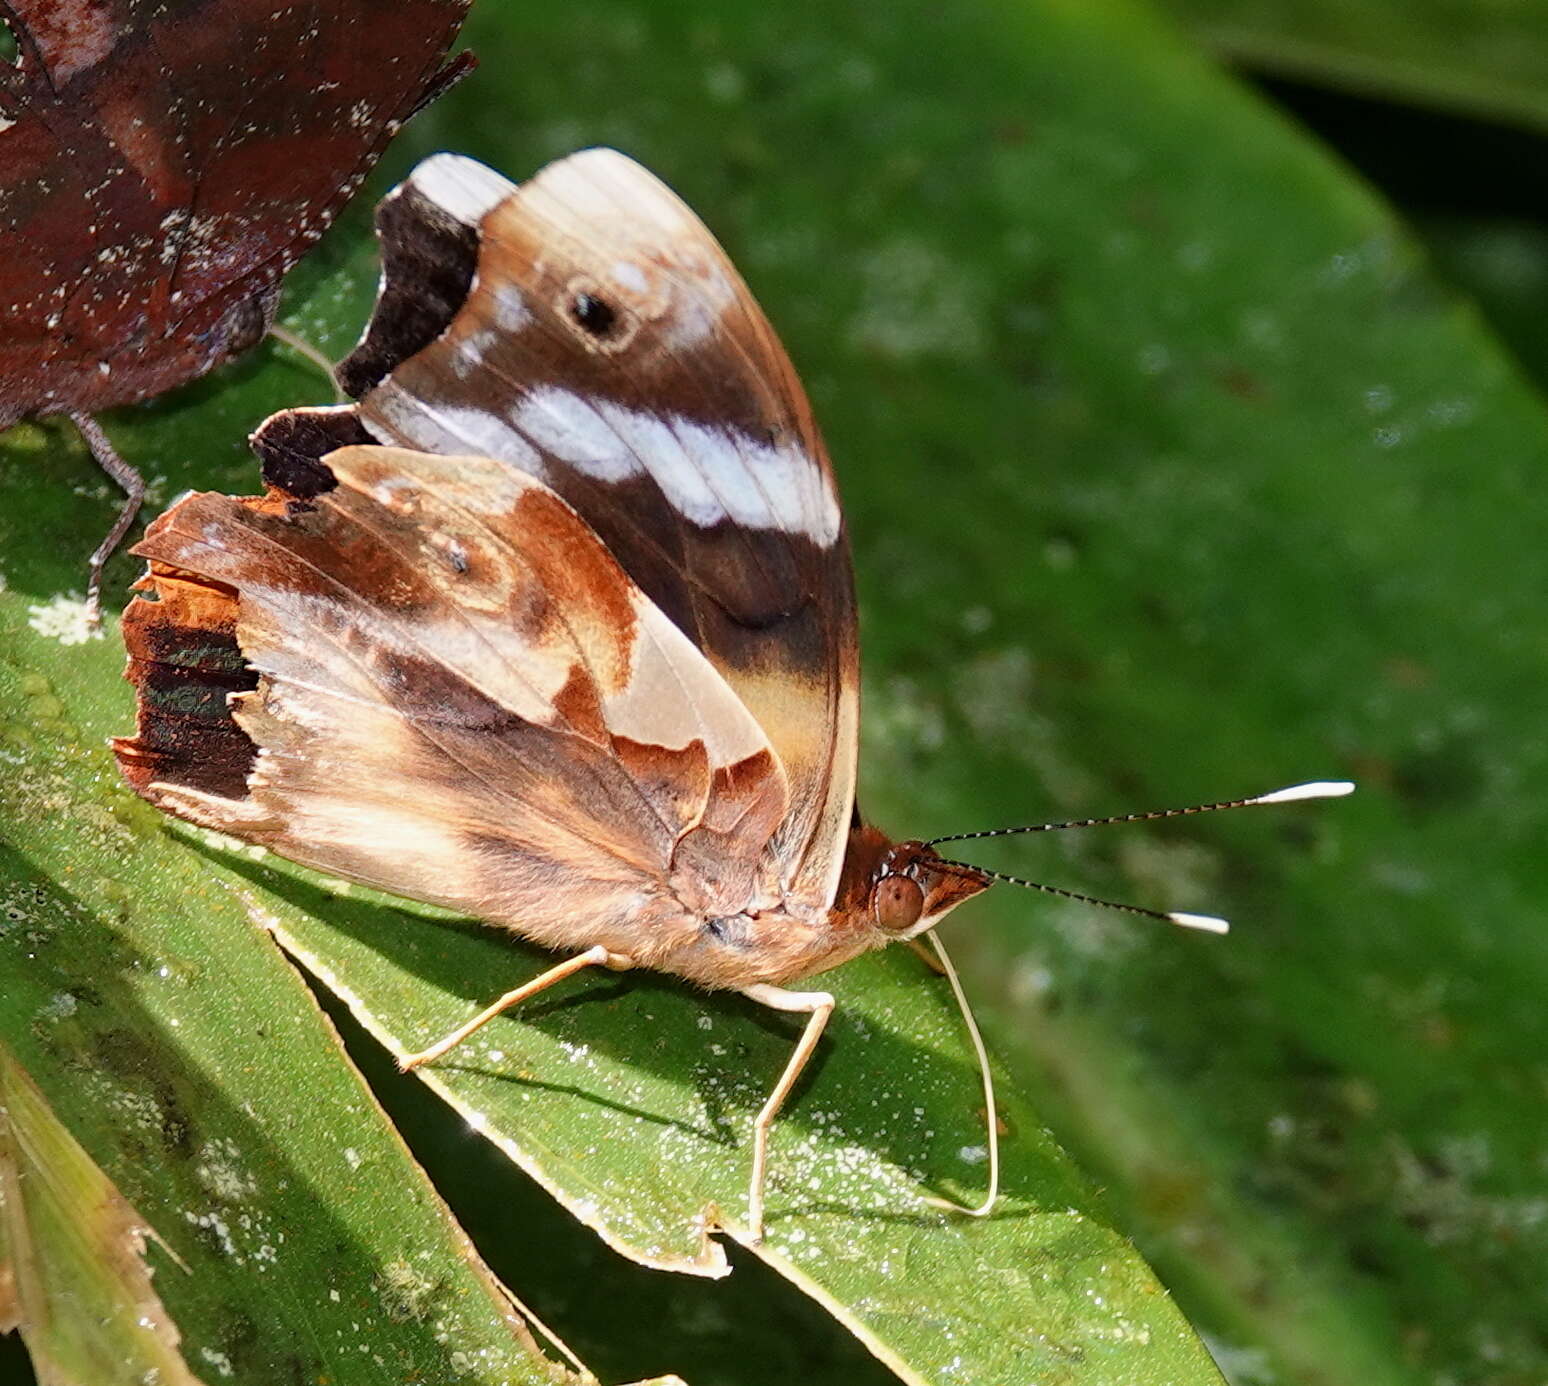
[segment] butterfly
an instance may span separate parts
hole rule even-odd
[[[16,61],[0,67],[0,223],[8,251],[0,273],[0,430],[25,417],[68,414],[99,462],[130,499],[90,564],[93,607],[101,568],[133,521],[145,486],[91,415],[152,397],[205,373],[259,342],[273,326],[282,277],[329,225],[403,122],[471,69],[471,54],[445,60],[470,0],[408,0],[386,10],[365,0],[307,0],[282,6],[227,0],[170,6],[157,0],[61,5],[55,0],[11,0],[0,16],[16,46]]]
[[[793,985],[871,949],[923,935],[998,874],[941,856],[931,842],[891,840],[857,810],[858,652],[851,554],[833,471],[799,380],[765,317],[709,231],[663,183],[621,153],[593,148],[550,165],[520,187],[468,158],[442,154],[425,161],[378,209],[384,278],[371,324],[338,375],[354,403],[282,412],[254,434],[269,491],[258,499],[192,494],[152,524],[136,550],[151,566],[123,620],[140,707],[137,735],[114,743],[130,785],[159,808],[329,873],[477,917],[568,955],[405,1063],[433,1061],[503,1009],[584,968],[650,968],[807,1018],[791,1057],[754,1122],[747,1226],[762,1236],[769,1131],[835,1009],[831,993]],[[1173,922],[1217,926],[1210,917],[1172,914]]]

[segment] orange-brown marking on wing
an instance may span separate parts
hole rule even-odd
[[[776,858],[766,857],[764,850],[772,839],[783,816],[784,804],[765,790],[777,767],[772,751],[765,748],[734,764],[715,767],[701,820],[680,838],[673,851],[671,880],[675,894],[694,910],[714,914],[718,899],[744,897],[749,909],[770,909],[784,904]]]
[[[696,740],[679,749],[669,749],[656,744],[641,743],[615,734],[610,740],[612,754],[651,803],[678,832],[690,831],[700,819],[711,793],[711,769],[703,741]]]

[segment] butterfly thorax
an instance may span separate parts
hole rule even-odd
[[[703,919],[697,936],[685,940],[668,955],[652,958],[652,965],[712,988],[734,988],[760,983],[785,983],[826,971],[874,948],[914,936],[935,925],[951,908],[988,887],[990,878],[946,866],[930,846],[916,840],[896,843],[874,826],[857,822],[850,830],[843,870],[832,907],[815,915],[789,903]]]

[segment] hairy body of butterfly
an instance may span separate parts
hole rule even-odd
[[[749,1226],[760,1236],[768,1129],[820,1037],[834,998],[784,986],[929,927],[992,879],[865,825],[855,810],[859,664],[849,552],[832,471],[797,378],[765,319],[708,231],[660,182],[621,155],[594,149],[551,166],[520,189],[469,159],[428,160],[380,209],[384,281],[371,327],[339,375],[356,404],[277,415],[254,436],[270,491],[257,500],[193,494],[154,523],[137,549],[152,565],[124,619],[140,726],[115,747],[129,783],[158,807],[325,871],[500,924],[571,956],[406,1064],[432,1060],[500,1010],[584,966],[648,967],[810,1017],[795,1052],[756,1121]]]

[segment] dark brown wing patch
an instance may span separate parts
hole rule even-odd
[[[135,600],[126,613],[122,628],[129,658],[126,676],[137,689],[137,730],[134,738],[115,738],[113,745],[126,779],[143,796],[156,781],[179,783],[204,793],[229,798],[243,798],[258,748],[232,719],[229,696],[256,688],[259,677],[243,658],[236,637],[237,600],[235,590],[164,566],[137,584],[137,590],[155,592],[155,600]]]

